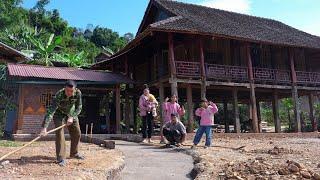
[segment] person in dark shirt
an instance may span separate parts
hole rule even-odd
[[[186,138],[186,129],[182,122],[178,119],[178,114],[171,114],[171,121],[170,121],[163,126],[163,134],[167,141],[169,141],[169,145],[168,143],[167,146],[175,145],[180,147],[185,140]]]

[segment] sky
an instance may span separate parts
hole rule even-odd
[[[48,4],[47,9],[58,9],[61,15],[71,26],[85,29],[89,23],[95,26],[107,27],[117,32],[122,35],[128,32],[136,33],[148,4],[149,0],[51,0],[49,6]],[[320,0],[177,0],[183,2],[197,4],[246,14],[278,20],[296,28],[312,34],[320,36]],[[34,6],[37,0],[23,0],[22,6],[26,8],[30,8]]]

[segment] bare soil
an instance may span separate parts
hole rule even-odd
[[[9,164],[0,165],[0,175],[1,179],[69,179],[106,179],[107,173],[110,169],[120,166],[124,161],[123,155],[120,151],[115,149],[111,150],[103,148],[93,144],[81,143],[80,146],[80,153],[85,156],[85,160],[67,159],[67,167],[61,167],[56,164],[55,151],[55,143],[52,141],[43,141],[41,142],[37,142],[30,147],[28,147],[8,158]],[[2,155],[13,150],[18,147],[0,147],[0,155]],[[67,150],[68,152],[70,143],[67,141]]]
[[[258,135],[252,134],[248,134],[240,136],[234,135],[225,135],[220,134],[217,138],[213,138],[213,147],[206,149],[200,146],[195,150],[200,156],[200,162],[196,166],[201,173],[198,177],[198,179],[249,179],[247,180],[261,179],[320,179],[320,141],[319,134],[305,134],[307,135],[299,134],[283,134],[279,135],[271,134],[262,134]],[[191,145],[192,141],[188,138],[187,145]],[[201,145],[204,145],[204,139],[202,139]]]

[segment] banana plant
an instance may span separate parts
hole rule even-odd
[[[54,58],[56,62],[57,61],[67,63],[69,67],[78,67],[76,68],[85,67],[89,67],[90,64],[86,61],[87,54],[83,51],[82,51],[79,53],[74,54],[70,53],[58,54],[54,54]]]
[[[62,37],[60,36],[56,36],[56,38],[54,34],[51,34],[46,44],[42,43],[39,39],[37,39],[32,36],[28,36],[29,41],[31,42],[34,47],[34,50],[26,50],[22,52],[26,53],[33,54],[34,58],[36,61],[32,63],[41,64],[46,66],[50,66],[54,65],[52,63],[53,60],[52,57],[54,54],[54,52],[55,48],[59,46],[62,42]]]

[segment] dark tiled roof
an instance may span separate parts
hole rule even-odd
[[[10,76],[22,77],[27,78],[41,78],[45,79],[68,80],[87,81],[96,82],[100,82],[113,84],[122,83],[133,83],[133,81],[125,76],[120,74],[105,72],[90,70],[86,70],[71,68],[51,67],[39,66],[35,65],[15,64],[8,64],[8,71]]]
[[[204,33],[218,35],[255,41],[282,45],[286,45],[299,47],[320,48],[320,37],[309,34],[294,28],[283,23],[275,20],[252,16],[206,7],[197,5],[189,4],[168,0],[154,0],[154,3],[156,3],[176,16],[162,21],[151,24],[150,27],[154,29],[180,31],[185,31],[199,33]]]

